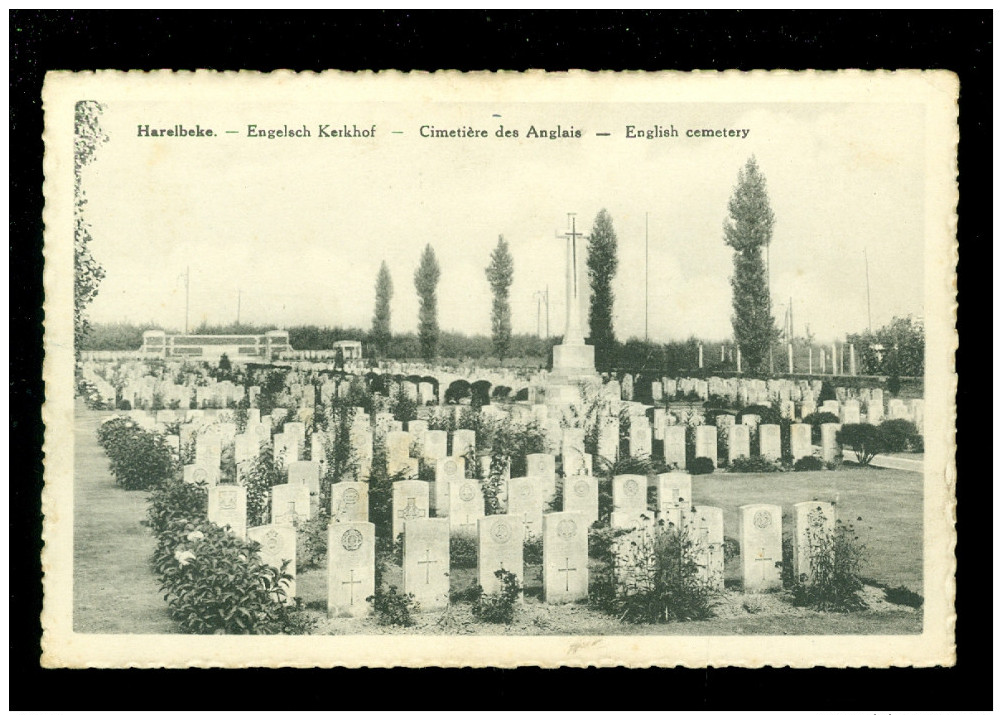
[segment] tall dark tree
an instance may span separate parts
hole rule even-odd
[[[618,244],[611,217],[605,208],[596,216],[590,237],[587,253],[587,266],[591,292],[589,311],[589,324],[591,341],[595,348],[597,366],[601,368],[607,367],[615,354],[616,341],[612,320],[614,297],[612,282],[618,267]]]
[[[497,245],[491,255],[491,260],[485,272],[493,294],[491,318],[494,352],[502,361],[510,349],[511,337],[511,311],[509,295],[513,277],[513,259],[509,251],[508,243],[504,240],[503,236],[499,236]]]
[[[775,216],[770,208],[765,181],[753,156],[739,172],[737,184],[728,205],[729,217],[724,223],[724,239],[726,244],[734,249],[734,272],[731,280],[733,313],[732,322],[736,342],[741,349],[743,364],[749,372],[762,372],[768,367],[770,349],[780,335],[772,316],[767,270],[764,255],[771,240]]]
[[[83,168],[93,161],[97,147],[109,139],[100,126],[99,120],[104,106],[90,100],[77,102],[75,109],[74,182],[74,266],[75,270],[74,293],[74,351],[78,355],[90,327],[84,311],[97,294],[99,285],[106,274],[91,253],[88,245],[91,240],[90,226],[85,219],[84,212],[87,201],[82,185]]]
[[[414,280],[419,300],[419,319],[418,334],[422,357],[426,359],[432,359],[436,355],[440,332],[437,313],[437,286],[440,276],[440,269],[433,248],[428,244],[422,253],[419,265],[415,273]]]
[[[378,355],[385,356],[388,351],[392,337],[391,330],[391,312],[390,303],[393,293],[392,280],[386,262],[383,261],[377,274],[376,287],[376,298],[370,339]]]

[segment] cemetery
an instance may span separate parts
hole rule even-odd
[[[496,362],[436,360],[438,263],[429,244],[415,273],[422,359],[389,360],[388,292],[373,321],[372,347],[340,339],[324,350],[296,349],[286,331],[268,330],[256,335],[174,336],[146,330],[141,351],[82,354],[77,363],[76,629],[88,632],[327,634],[408,632],[434,634],[783,634],[918,633],[922,631],[924,404],[919,380],[901,391],[902,341],[883,347],[870,333],[808,350],[806,372],[787,331],[786,355],[775,361],[776,334],[757,248],[734,264],[752,287],[735,294],[734,349],[722,346],[715,370],[698,340],[686,345],[695,367],[630,369],[629,344],[612,360],[611,293],[593,289],[589,331],[584,328],[585,287],[574,217],[566,239],[564,332],[545,366],[503,363],[511,258],[501,237],[486,273],[494,291]],[[603,209],[589,240],[589,276],[595,282],[592,250],[611,232],[611,220]],[[748,202],[758,201],[753,159],[740,176]],[[736,252],[747,249],[740,216],[724,232]]]
[[[342,368],[313,360],[261,369],[230,366],[225,376],[207,363],[118,360],[83,363],[80,382],[103,397],[102,410],[79,412],[83,436],[103,445],[86,466],[86,479],[113,479],[121,490],[150,490],[149,514],[139,514],[151,552],[134,561],[157,601],[149,558],[167,596],[156,622],[167,632],[349,633],[382,632],[410,622],[417,633],[543,633],[915,632],[921,628],[922,554],[904,546],[921,539],[921,474],[867,465],[846,427],[864,425],[897,437],[896,449],[913,451],[920,442],[923,401],[886,399],[879,389],[832,388],[822,380],[666,377],[641,388],[632,375],[573,378],[485,370],[484,385],[457,400],[443,399],[462,377],[423,365]],[[819,608],[804,604],[803,586],[819,576],[811,554],[848,527],[867,542],[850,598]],[[208,557],[238,563],[231,608],[244,609],[250,593],[261,614],[216,622],[190,594],[199,583],[197,564]],[[505,577],[514,582],[511,623],[491,623],[484,604],[503,597]],[[684,569],[680,584],[659,581],[665,558]]]

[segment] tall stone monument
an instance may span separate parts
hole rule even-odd
[[[594,346],[585,344],[582,322],[582,303],[584,295],[584,277],[580,268],[580,253],[583,249],[583,234],[576,232],[576,220],[572,213],[570,231],[559,237],[566,239],[566,268],[565,272],[566,294],[566,322],[562,343],[553,347],[553,368],[547,384],[547,403],[569,403],[579,401],[578,383],[598,381],[595,365]]]

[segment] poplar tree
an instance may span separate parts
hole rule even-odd
[[[611,363],[616,349],[616,340],[612,320],[614,297],[612,282],[618,267],[618,244],[611,217],[606,209],[602,209],[596,217],[589,239],[587,254],[587,267],[591,292],[589,311],[589,325],[591,341],[595,347],[597,367],[606,367]]]
[[[383,261],[377,274],[376,287],[376,298],[370,338],[379,355],[383,356],[387,354],[392,336],[391,329],[391,314],[390,303],[393,293],[392,280],[386,262]]]
[[[418,268],[415,272],[414,281],[419,301],[419,317],[418,334],[422,357],[426,359],[431,359],[435,357],[440,333],[439,329],[437,311],[437,286],[440,276],[440,268],[433,249],[428,243],[422,253]]]
[[[733,314],[732,318],[735,340],[741,350],[743,363],[750,372],[761,372],[767,368],[770,348],[778,338],[779,332],[772,317],[767,270],[763,254],[771,241],[774,216],[769,204],[765,179],[752,156],[739,172],[737,184],[728,205],[729,216],[724,223],[724,242],[734,250],[734,271],[731,281]]]
[[[493,294],[493,298],[491,314],[492,338],[495,353],[500,361],[505,358],[510,348],[511,338],[511,324],[510,289],[513,279],[513,259],[509,251],[508,243],[504,240],[503,236],[499,236],[497,245],[492,253],[490,262],[485,272]]]

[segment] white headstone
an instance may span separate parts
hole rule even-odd
[[[398,480],[393,483],[393,507],[392,526],[394,539],[403,532],[407,521],[421,519],[426,519],[430,516],[429,497],[429,482],[418,480]],[[446,529],[448,532],[448,525],[446,520]]]
[[[799,458],[812,455],[811,430],[810,424],[795,423],[790,425],[791,435],[791,455],[795,463]]]
[[[542,489],[537,480],[529,477],[510,479],[509,484],[507,514],[518,516],[526,532],[526,537],[540,535],[542,530],[542,512],[543,508]]]
[[[543,516],[543,582],[544,600],[549,603],[565,603],[586,599],[588,595],[588,529],[590,523],[585,515],[579,512],[553,512]]]
[[[759,453],[762,458],[774,461],[780,460],[782,456],[781,431],[780,425],[770,424],[762,424],[759,428]]]
[[[374,524],[366,522],[332,522],[328,528],[328,616],[333,618],[338,616],[361,617],[368,615],[371,610],[366,598],[373,595],[375,587],[375,575]]]
[[[345,481],[331,485],[331,508],[330,512],[332,521],[341,522],[359,522],[368,521],[369,515],[369,497],[368,484],[364,482]]]
[[[563,483],[562,505],[565,512],[581,512],[585,517],[589,526],[598,519],[598,479],[585,475],[564,476]]]
[[[717,463],[717,428],[713,426],[697,426],[695,429],[695,457],[706,457],[712,460],[715,467]]]
[[[683,516],[692,506],[692,479],[689,474],[682,472],[659,473],[656,478],[657,510],[659,514],[670,509],[683,509]]]
[[[827,557],[826,548],[828,537],[835,527],[835,508],[830,502],[810,501],[793,504],[794,517],[793,566],[795,584],[810,579],[812,574],[812,553],[815,559]]]
[[[295,524],[297,519],[302,523],[311,517],[311,499],[308,487],[303,484],[282,484],[273,486],[271,492],[271,523],[280,525]]]
[[[484,498],[479,481],[472,479],[463,479],[449,483],[449,505],[448,516],[451,532],[475,537],[477,520],[484,516]]]
[[[664,460],[667,466],[674,467],[681,470],[687,468],[686,453],[686,430],[685,426],[679,425],[670,425],[665,427],[664,436]]]
[[[423,450],[424,458],[429,461],[435,461],[443,459],[448,456],[447,440],[447,432],[442,430],[428,430],[424,435],[424,443]]]
[[[523,560],[524,527],[518,515],[494,515],[481,518],[478,523],[478,583],[487,595],[497,593],[501,587],[501,583],[495,574],[498,570],[503,569],[512,573],[518,578],[520,584],[524,584]]]
[[[630,454],[631,457],[649,457],[652,452],[652,433],[650,424],[645,417],[636,417],[631,420],[629,436]]]
[[[415,518],[404,521],[403,560],[403,591],[413,595],[421,611],[428,612],[446,609],[449,604],[450,574],[450,531],[448,519]],[[405,484],[411,482],[396,482]]]
[[[695,544],[697,566],[714,590],[722,591],[724,587],[724,552],[723,511],[720,507],[702,506],[695,506],[687,522],[691,536]]]
[[[476,433],[472,430],[461,429],[453,431],[452,456],[464,457],[475,452],[476,448]]]
[[[204,464],[196,462],[194,465],[184,465],[183,470],[183,481],[191,484],[205,483],[208,487],[213,487],[217,485],[219,480],[220,472],[218,465]]]
[[[232,485],[211,487],[208,491],[208,505],[207,514],[209,521],[221,527],[229,526],[233,533],[239,538],[245,538],[247,517],[246,512],[247,495],[245,487]]]
[[[732,463],[735,459],[742,458],[748,458],[750,455],[750,437],[748,425],[735,425],[729,427],[728,452],[728,461]]]
[[[264,563],[281,570],[285,561],[285,571],[290,574],[293,578],[284,588],[287,598],[291,600],[296,596],[296,532],[293,527],[273,524],[247,528],[247,538],[261,545],[260,556]]]
[[[841,446],[838,441],[836,435],[841,425],[834,423],[824,423],[820,425],[821,439],[821,446],[822,460],[827,463],[837,462],[842,456]]]
[[[544,501],[549,501],[556,492],[556,467],[554,455],[546,453],[534,453],[526,455],[526,461],[527,467],[526,476],[537,480],[541,486]]]
[[[782,511],[779,506],[764,504],[753,504],[739,507],[739,539],[742,564],[742,577],[743,587],[746,592],[759,592],[779,588],[782,584]]]
[[[432,506],[437,517],[448,516],[450,503],[449,498],[449,490],[451,484],[465,479],[465,459],[461,457],[446,457],[437,460],[434,486],[432,492]]]

